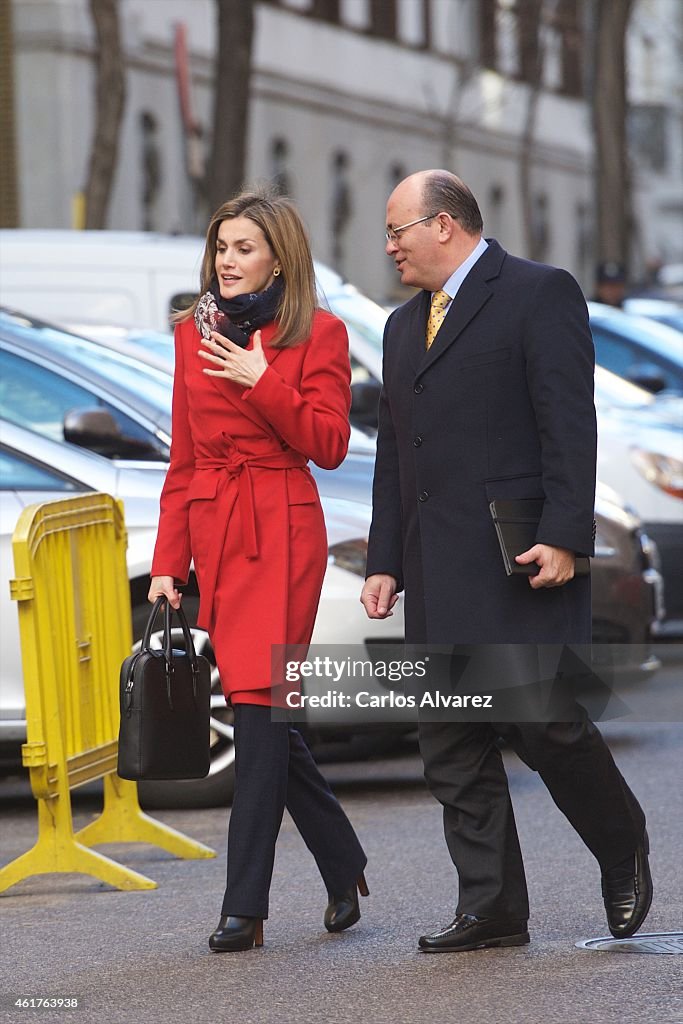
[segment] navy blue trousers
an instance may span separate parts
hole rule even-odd
[[[235,788],[228,833],[227,884],[221,914],[226,915],[267,918],[269,889],[273,870],[276,843],[285,806],[316,862],[328,893],[339,895],[352,887],[365,867],[367,859],[352,826],[312,757],[300,733],[287,722],[272,721],[270,707],[237,703],[234,707],[235,721]]]

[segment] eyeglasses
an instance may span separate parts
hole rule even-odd
[[[400,234],[410,227],[430,220],[435,218],[438,214],[430,214],[407,223],[401,226],[394,228],[388,228],[385,233],[386,240],[389,241],[394,242],[398,240]]]

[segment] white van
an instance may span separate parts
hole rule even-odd
[[[198,290],[205,238],[139,232],[12,229],[0,229],[0,305],[88,333],[88,325],[142,330],[168,331],[171,311],[189,305]],[[316,261],[315,271],[321,303],[345,321],[349,334],[355,379],[364,379],[361,368],[376,381],[381,380],[382,338],[387,312],[330,268]]]
[[[204,244],[204,238],[140,232],[4,229],[0,233],[0,304],[48,321],[168,330],[170,310],[186,304],[197,291]]]

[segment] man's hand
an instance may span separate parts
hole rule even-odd
[[[541,567],[537,575],[529,577],[530,586],[535,589],[561,586],[574,577],[575,553],[570,550],[543,544],[537,544],[514,558],[518,564],[527,564],[535,562]]]
[[[383,619],[393,615],[392,609],[398,600],[398,594],[396,594],[397,582],[393,576],[386,574],[373,574],[366,580],[360,598],[369,618],[374,619]]]

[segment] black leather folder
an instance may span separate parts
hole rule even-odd
[[[495,527],[507,575],[537,575],[540,570],[538,564],[534,562],[524,565],[517,563],[515,557],[534,546],[537,531],[544,505],[544,499],[497,499],[490,502],[490,511]],[[590,574],[590,561],[588,557],[579,555],[575,561],[575,576]]]

